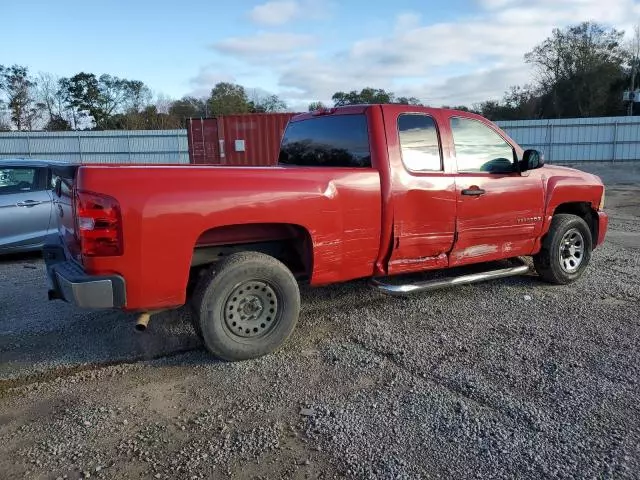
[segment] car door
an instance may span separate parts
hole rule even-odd
[[[457,209],[456,232],[456,241],[450,256],[450,267],[530,254],[534,246],[534,242],[542,228],[544,195],[540,176],[517,172],[517,151],[491,123],[474,118],[451,116],[448,125],[450,129],[451,149],[455,152]]]
[[[446,267],[448,262],[447,254],[451,249],[454,241],[456,200],[455,177],[445,160],[438,128],[438,112],[421,110],[406,113],[406,106],[398,107],[388,106],[385,112],[385,126],[387,134],[388,151],[392,175],[393,215],[393,244],[387,267],[389,274],[394,274]]]
[[[0,251],[19,251],[40,246],[43,242],[49,228],[51,217],[52,198],[47,183],[47,169],[31,167],[0,166]]]

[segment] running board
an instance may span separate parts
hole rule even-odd
[[[374,278],[370,281],[373,286],[384,294],[395,296],[403,296],[415,293],[440,289],[452,286],[469,284],[507,277],[522,275],[529,273],[531,268],[528,265],[524,264],[519,266],[495,270],[449,278],[401,285],[397,285],[384,283]]]

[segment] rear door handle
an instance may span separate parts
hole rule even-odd
[[[471,187],[473,188],[463,189],[461,192],[462,195],[473,196],[477,196],[485,194],[486,192],[485,190],[477,187]]]
[[[26,201],[16,203],[16,206],[21,207],[29,207],[38,205],[44,203],[40,201],[30,200],[24,200]]]

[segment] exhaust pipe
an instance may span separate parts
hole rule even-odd
[[[144,332],[147,328],[149,321],[150,321],[151,313],[147,312],[143,313],[139,316],[135,326],[135,330],[139,332]]]

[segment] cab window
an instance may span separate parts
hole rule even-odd
[[[466,118],[452,117],[450,122],[454,144],[458,172],[470,172],[503,173],[515,171],[515,151],[500,135],[480,121]]]
[[[442,171],[442,161],[438,134],[435,122],[433,118],[429,116],[420,114],[403,114],[398,116],[398,132],[402,157],[403,162],[406,168],[412,171]]]

